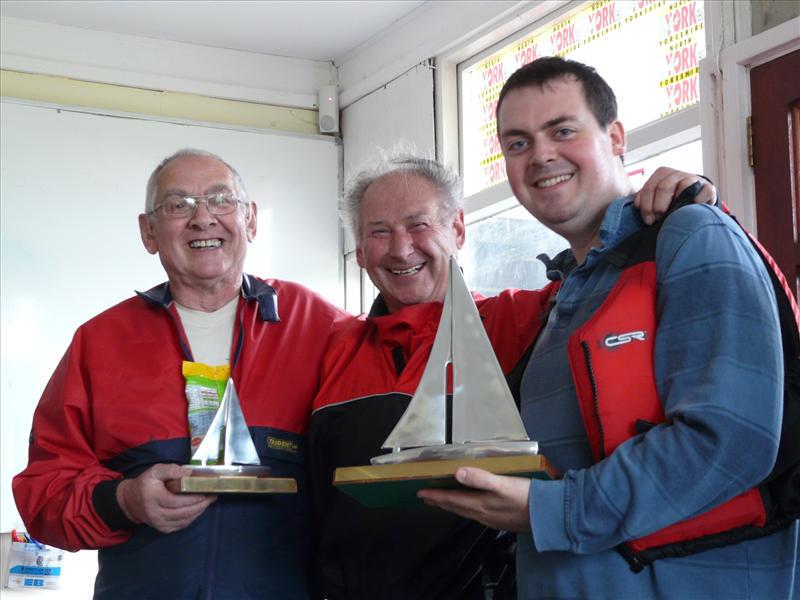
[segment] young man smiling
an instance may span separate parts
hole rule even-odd
[[[553,259],[548,270],[559,292],[546,324],[542,327],[522,381],[522,416],[531,438],[565,476],[558,482],[496,476],[477,469],[460,469],[456,476],[474,491],[450,492],[430,490],[419,493],[429,503],[496,528],[519,531],[517,571],[520,598],[792,598],[797,594],[798,523],[756,540],[743,537],[762,525],[767,509],[756,486],[771,472],[781,431],[782,358],[780,333],[772,285],[761,260],[743,232],[723,213],[710,206],[688,206],[665,219],[650,261],[631,264],[621,243],[645,227],[636,214],[621,158],[625,148],[625,132],[617,117],[614,93],[591,67],[551,56],[530,63],[511,76],[501,91],[497,110],[498,132],[512,190],[533,216],[568,240],[571,248]],[[632,549],[679,544],[637,574],[628,566],[623,554],[638,568],[644,565]],[[727,544],[706,545],[707,535],[722,533]],[[655,416],[635,420],[640,405]]]
[[[499,136],[510,184],[519,202],[544,225],[568,239],[576,261],[582,262],[591,247],[598,245],[597,234],[609,199],[631,194],[633,188],[625,173],[621,160],[625,150],[625,133],[622,125],[616,118],[602,125],[587,106],[581,85],[567,79],[555,79],[542,87],[534,86],[514,88],[503,97],[502,111],[498,113],[500,126]],[[530,106],[548,106],[533,123],[529,117]]]

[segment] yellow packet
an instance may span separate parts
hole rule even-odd
[[[197,362],[183,361],[182,370],[185,380],[185,393],[188,405],[188,421],[192,456],[206,434],[220,405],[231,370],[229,365],[212,366]]]

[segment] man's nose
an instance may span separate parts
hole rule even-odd
[[[413,253],[414,249],[413,236],[406,231],[402,230],[393,232],[390,238],[389,252],[392,257],[399,258],[404,258]]]
[[[533,145],[533,148],[530,154],[530,162],[535,165],[543,165],[556,159],[557,155],[556,146],[549,138],[539,140],[537,139]]]
[[[198,201],[193,214],[190,220],[190,224],[199,227],[204,227],[217,221],[217,216],[209,211],[207,201]]]

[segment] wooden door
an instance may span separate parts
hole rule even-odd
[[[757,230],[759,240],[773,256],[797,297],[800,289],[800,49],[752,69],[751,79],[753,165],[755,181]]]

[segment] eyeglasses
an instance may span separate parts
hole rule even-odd
[[[236,210],[239,204],[246,204],[247,202],[239,199],[229,192],[216,192],[204,195],[192,197],[179,194],[170,194],[165,197],[164,201],[154,207],[146,214],[151,215],[162,208],[164,216],[168,218],[184,218],[193,216],[199,204],[204,204],[209,212],[214,215],[223,215],[231,213]]]

